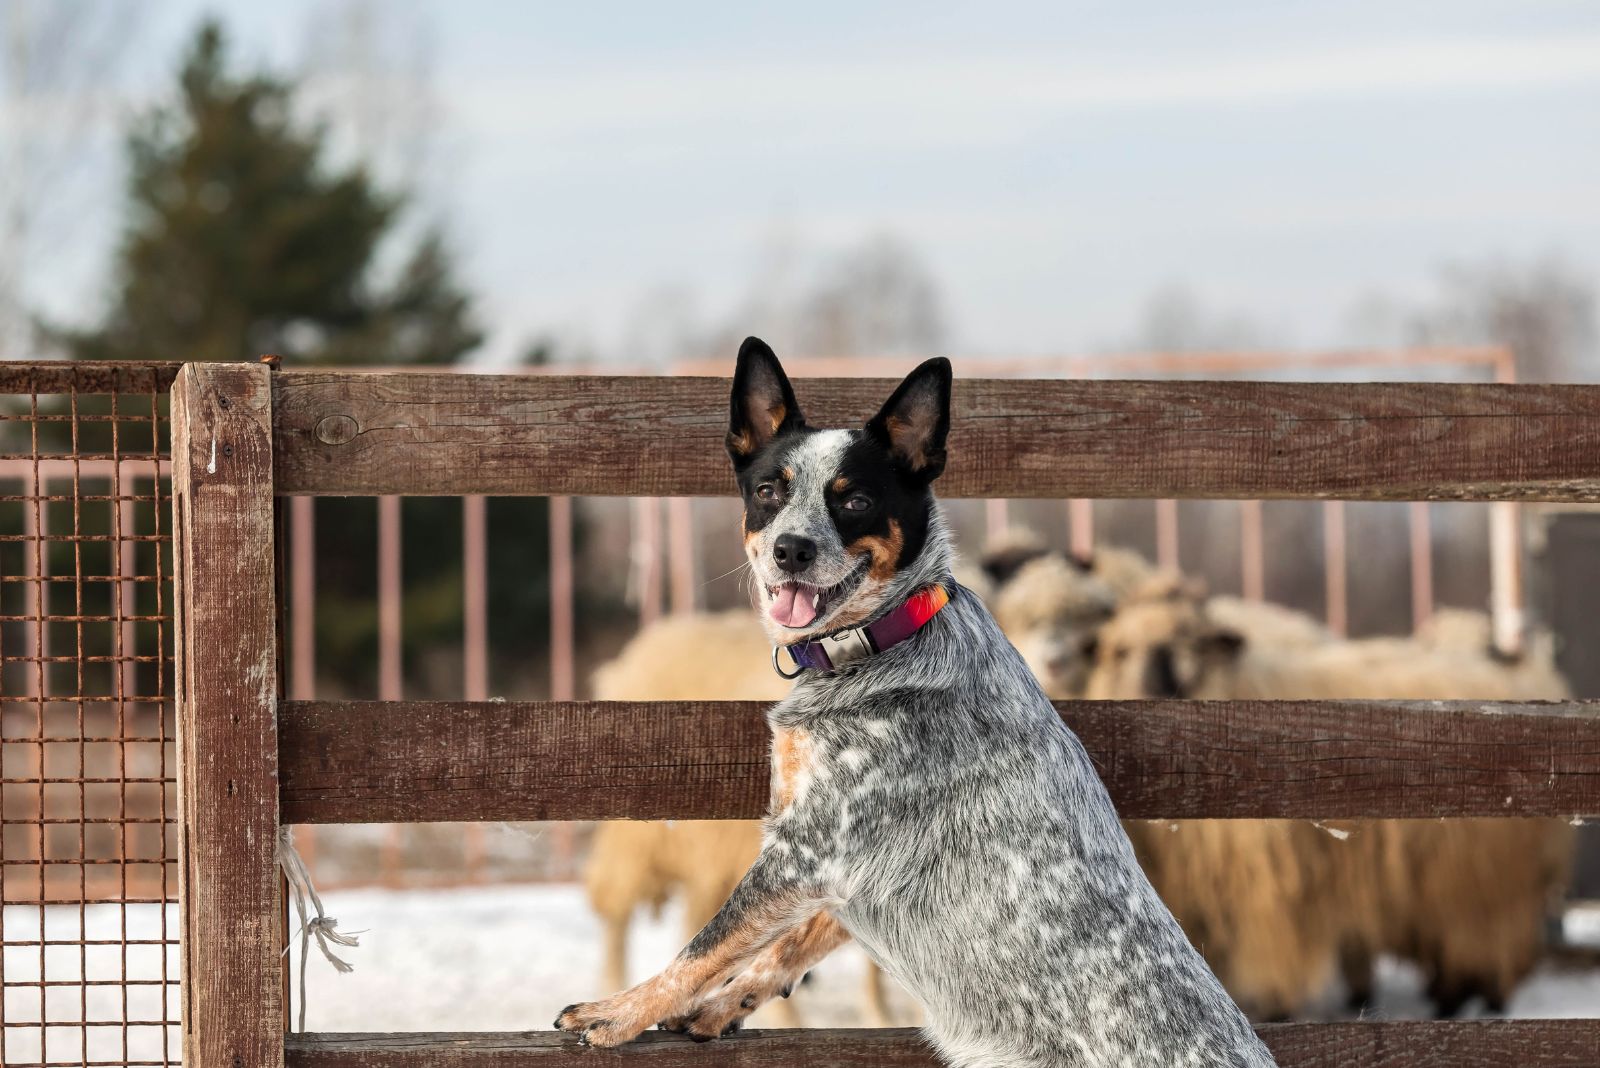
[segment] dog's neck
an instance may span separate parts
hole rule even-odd
[[[921,590],[944,581],[952,572],[956,557],[942,508],[937,499],[931,499],[926,536],[919,553],[886,584],[884,597],[873,616],[874,620],[897,608]]]

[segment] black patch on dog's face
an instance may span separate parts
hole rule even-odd
[[[765,528],[781,511],[788,502],[790,486],[796,471],[796,453],[800,451],[799,445],[818,431],[803,426],[783,432],[761,448],[741,465],[736,464],[736,478],[744,504],[744,528],[747,533],[757,532]]]
[[[932,510],[932,494],[927,482],[908,473],[877,440],[864,433],[849,445],[830,484],[829,503],[841,540],[849,547],[859,547],[866,539],[901,540],[895,563],[895,571],[917,557],[924,545]],[[865,508],[847,506],[852,502],[867,502]]]

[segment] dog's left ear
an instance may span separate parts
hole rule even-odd
[[[759,338],[749,337],[744,342],[738,355],[731,393],[729,429],[725,440],[727,449],[737,471],[743,469],[758,451],[779,434],[804,426],[804,420],[790,383],[771,348]]]
[[[907,475],[924,484],[930,483],[940,475],[946,463],[945,443],[948,431],[952,373],[950,360],[940,357],[926,361],[908,375],[878,413],[866,425],[867,434],[886,448],[896,463]]]

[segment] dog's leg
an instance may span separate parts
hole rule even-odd
[[[775,860],[764,852],[716,916],[662,972],[628,990],[596,1002],[570,1005],[558,1015],[555,1027],[579,1034],[586,1044],[608,1047],[627,1042],[658,1021],[685,1016],[706,992],[735,977],[744,965],[785,935],[805,925],[829,903],[831,897],[815,887],[777,874],[789,866],[789,860]]]
[[[662,1029],[686,1033],[695,1038],[717,1037],[737,1030],[751,1013],[774,997],[787,997],[809,970],[835,949],[849,940],[851,936],[833,914],[824,910],[777,940],[752,959],[745,969],[724,985],[713,989],[683,1016],[661,1020]]]

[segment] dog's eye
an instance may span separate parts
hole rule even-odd
[[[858,512],[868,510],[873,505],[871,499],[861,494],[855,494],[848,498],[843,505],[845,509]]]
[[[771,483],[763,483],[756,488],[755,495],[759,500],[770,502],[780,499],[780,493],[777,487]]]

